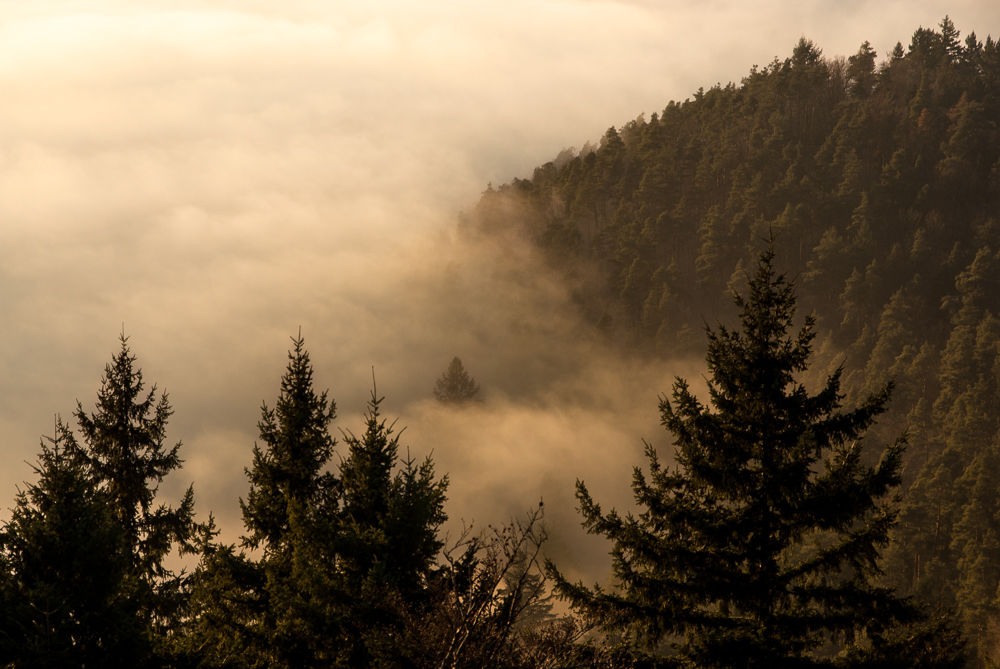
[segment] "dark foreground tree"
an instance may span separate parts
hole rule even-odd
[[[183,554],[195,551],[195,541],[200,528],[194,521],[193,487],[189,487],[177,509],[156,499],[159,485],[167,475],[181,466],[180,442],[169,448],[165,443],[167,422],[172,412],[166,393],[158,395],[155,385],[145,393],[142,371],[135,366],[136,357],[131,354],[126,337],[122,336],[120,350],[106,367],[97,398],[96,410],[88,415],[80,403],[75,413],[83,441],[78,447],[75,441],[66,444],[87,469],[88,475],[107,500],[112,514],[120,528],[127,561],[123,595],[134,602],[159,655],[169,655],[176,629],[184,615],[186,574],[175,572],[164,563],[174,549]]]
[[[455,356],[448,368],[435,383],[434,394],[437,400],[446,404],[460,404],[474,400],[478,400],[479,387],[469,375],[459,358]]]
[[[666,666],[731,667],[810,667],[819,666],[938,667],[961,666],[961,643],[941,625],[928,626],[918,605],[879,585],[879,559],[897,515],[889,496],[898,484],[903,439],[885,448],[877,467],[863,465],[861,437],[889,401],[889,386],[853,410],[841,411],[840,370],[834,373],[817,395],[810,395],[795,377],[807,369],[814,333],[811,315],[796,335],[789,334],[796,308],[793,287],[773,269],[773,249],[761,254],[755,275],[749,278],[749,298],[734,297],[740,313],[740,329],[708,331],[709,406],[702,405],[682,379],[674,385],[673,402],[661,400],[663,424],[675,437],[676,467],[663,467],[654,448],[647,445],[649,477],[636,467],[632,488],[641,514],[604,513],[580,482],[577,493],[586,529],[611,539],[615,589],[570,584],[549,564],[560,593],[609,632],[619,634],[652,652]]]
[[[0,608],[0,665],[23,667],[96,667],[143,666],[149,650],[137,613],[136,603],[127,596],[128,559],[121,532],[106,496],[97,489],[75,448],[72,432],[59,421],[54,437],[43,443],[35,471],[39,478],[18,494],[11,517],[0,534],[0,559],[3,599]]]
[[[330,666],[337,655],[339,627],[333,592],[336,549],[333,538],[338,480],[328,469],[336,443],[329,433],[329,425],[337,413],[335,402],[313,388],[313,368],[301,335],[294,339],[286,371],[281,380],[279,397],[273,409],[264,404],[259,425],[260,444],[253,447],[253,466],[246,471],[251,486],[247,498],[240,502],[247,532],[242,541],[244,547],[260,552],[255,563],[227,548],[216,554],[210,564],[216,568],[210,586],[229,593],[230,613],[235,617],[237,635],[249,645],[242,660],[251,666],[284,667]]]
[[[338,512],[337,531],[338,556],[336,568],[340,591],[350,604],[344,616],[343,662],[350,667],[387,666],[408,666],[401,655],[407,651],[399,644],[405,614],[423,615],[429,603],[428,582],[436,570],[436,558],[443,545],[437,532],[446,518],[443,507],[448,482],[447,477],[436,480],[432,461],[429,457],[419,464],[410,457],[399,458],[399,437],[380,415],[381,399],[374,388],[365,417],[366,430],[361,437],[345,432],[347,455],[340,467],[341,506]]]
[[[407,615],[424,616],[429,600],[427,584],[442,544],[436,533],[445,518],[443,508],[447,479],[435,479],[431,459],[419,463],[399,457],[399,441],[378,411],[381,400],[373,391],[363,436],[345,433],[346,451],[338,478],[330,468],[336,442],[328,431],[335,414],[335,402],[313,388],[313,369],[301,335],[294,342],[275,408],[263,407],[259,443],[253,450],[253,466],[246,471],[252,488],[242,505],[245,533],[242,551],[207,540],[192,588],[196,617],[187,646],[203,667],[331,667],[408,666],[401,632]]]

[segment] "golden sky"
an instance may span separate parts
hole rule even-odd
[[[785,57],[803,34],[830,56],[852,54],[867,39],[881,56],[920,26],[936,26],[947,13],[961,32],[1000,35],[1000,3],[992,1],[601,2],[572,0],[444,1],[61,2],[0,0],[0,449],[0,508],[8,507],[56,413],[68,418],[79,399],[88,411],[123,326],[148,380],[167,390],[176,411],[167,438],[184,441],[185,469],[162,486],[167,502],[193,479],[202,517],[213,509],[234,539],[260,402],[274,403],[290,337],[302,328],[322,388],[329,388],[340,408],[337,426],[358,431],[374,365],[387,412],[409,427],[403,439],[420,458],[429,452],[452,479],[450,514],[494,523],[549,494],[555,516],[572,524],[572,481],[587,477],[598,499],[627,500],[626,482],[641,456],[641,437],[661,441],[655,395],[668,390],[673,373],[698,374],[696,361],[626,373],[573,337],[580,328],[557,283],[516,273],[517,258],[459,245],[453,235],[458,211],[471,207],[488,182],[503,183],[623,123],[718,82],[738,81],[754,65]],[[490,401],[464,419],[442,412],[428,401],[434,380],[455,354],[461,356]]]

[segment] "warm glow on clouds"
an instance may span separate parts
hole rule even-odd
[[[754,65],[786,57],[801,34],[814,39],[827,55],[850,54],[868,39],[881,55],[920,26],[935,26],[947,12],[961,31],[1000,34],[1000,5],[983,2],[623,2],[528,0],[505,2],[5,2],[0,5],[0,331],[0,422],[5,460],[0,489],[10,507],[17,483],[29,477],[40,434],[51,434],[54,413],[68,418],[78,398],[89,411],[123,325],[148,380],[169,391],[176,411],[167,438],[184,441],[185,469],[162,487],[169,500],[194,479],[200,514],[213,509],[233,539],[261,401],[274,402],[290,336],[302,326],[321,388],[329,387],[340,408],[337,426],[358,430],[374,367],[387,412],[409,427],[403,439],[419,458],[430,451],[452,480],[451,516],[494,523],[547,495],[555,547],[565,555],[578,532],[572,508],[572,481],[586,477],[597,497],[624,504],[632,465],[640,462],[642,436],[662,445],[655,395],[669,390],[672,374],[699,375],[697,362],[673,363],[654,369],[610,359],[586,335],[561,287],[542,271],[524,273],[525,249],[466,246],[454,235],[458,211],[470,208],[486,185],[526,176],[565,147],[596,141],[604,131],[718,82],[737,81]],[[434,379],[457,354],[482,385],[488,402],[463,414],[446,413],[428,401]],[[566,556],[587,573],[599,573],[600,558]]]

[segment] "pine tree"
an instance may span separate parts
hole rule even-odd
[[[345,596],[352,602],[347,631],[348,667],[372,666],[377,660],[396,661],[399,650],[394,641],[406,617],[417,615],[427,599],[425,591],[443,543],[436,534],[446,517],[443,508],[448,477],[435,480],[433,464],[429,457],[420,464],[408,457],[400,463],[399,437],[380,415],[381,399],[374,388],[365,418],[366,430],[360,439],[348,431],[345,436],[348,454],[341,466],[342,505],[339,511],[337,572]]]
[[[348,432],[345,438],[348,454],[341,466],[343,530],[362,540],[368,535],[377,536],[377,541],[366,544],[356,555],[343,558],[341,571],[351,577],[369,578],[408,593],[420,588],[422,576],[430,570],[443,544],[437,537],[437,528],[446,520],[443,510],[448,477],[435,481],[432,461],[428,458],[419,464],[408,457],[400,463],[399,437],[381,416],[379,407],[384,398],[379,398],[373,390],[365,418],[366,430],[361,439]]]
[[[0,665],[23,667],[99,667],[144,666],[150,649],[135,601],[128,596],[127,584],[129,560],[122,531],[106,495],[98,490],[75,446],[73,433],[59,421],[55,436],[44,441],[35,470],[38,480],[19,492],[11,517],[0,533],[0,560],[2,564],[4,600],[0,620]]]
[[[244,541],[251,549],[263,548],[266,554],[281,551],[287,547],[290,528],[289,518],[297,513],[313,515],[320,510],[328,510],[333,498],[336,480],[333,474],[323,470],[332,458],[336,442],[329,434],[329,423],[336,417],[336,403],[328,398],[327,390],[317,395],[312,386],[313,369],[303,340],[300,336],[293,340],[294,350],[289,352],[289,364],[281,382],[281,393],[274,409],[262,405],[262,418],[258,425],[259,434],[265,448],[255,445],[253,451],[253,467],[246,472],[252,486],[246,501],[241,503],[245,523],[249,533]]]
[[[120,338],[121,349],[106,367],[98,394],[96,410],[89,415],[79,402],[75,414],[83,439],[83,444],[69,443],[109,502],[111,511],[121,529],[128,559],[126,595],[136,602],[155,638],[165,641],[179,622],[184,604],[185,575],[175,573],[163,563],[175,547],[182,554],[195,551],[194,540],[199,528],[194,519],[193,487],[189,487],[177,509],[157,503],[158,486],[169,473],[181,467],[180,442],[169,448],[165,446],[166,424],[172,412],[166,393],[158,395],[155,385],[145,394],[142,371],[134,366],[136,359],[130,352],[126,336]]]
[[[477,396],[480,389],[465,369],[460,359],[456,356],[449,365],[448,369],[436,381],[434,392],[435,398],[439,401],[446,404],[460,404],[481,399]]]
[[[956,599],[962,611],[963,628],[976,657],[975,667],[994,667],[997,656],[995,633],[999,621],[996,595],[1000,581],[1000,529],[998,521],[1000,502],[996,483],[1000,468],[1000,452],[994,442],[984,449],[966,470],[961,483],[969,488],[969,498],[962,511],[962,517],[954,526],[953,552],[957,554],[960,580],[956,589]]]
[[[875,60],[877,55],[867,40],[861,46],[856,54],[848,58],[848,66],[846,74],[851,84],[851,94],[857,97],[867,98],[873,89],[875,80]]]
[[[332,579],[336,550],[332,544],[333,520],[337,506],[337,478],[327,470],[336,443],[327,430],[336,413],[336,403],[328,398],[326,390],[318,395],[313,388],[313,369],[301,335],[293,339],[293,347],[275,408],[263,405],[258,430],[263,447],[254,444],[252,468],[246,470],[251,486],[246,501],[240,500],[246,532],[242,547],[260,551],[261,559],[252,565],[228,548],[215,555],[216,580],[207,579],[206,588],[216,587],[225,592],[239,591],[241,583],[256,601],[240,602],[240,607],[247,615],[249,627],[237,631],[250,642],[249,653],[257,667],[303,667],[326,666],[336,657],[338,636],[337,615],[331,611]]]
[[[941,29],[941,38],[946,52],[950,60],[954,61],[958,59],[962,51],[962,46],[959,40],[960,33],[955,27],[950,18],[946,15],[942,20],[939,25]]]
[[[245,502],[241,500],[246,531],[241,552],[232,546],[214,544],[206,531],[203,554],[192,588],[197,621],[192,627],[190,653],[204,666],[247,667],[363,667],[400,661],[399,628],[404,616],[419,615],[428,578],[442,545],[436,531],[445,519],[443,505],[447,479],[435,480],[431,460],[418,464],[408,458],[400,462],[398,437],[379,415],[380,399],[373,393],[362,438],[346,433],[347,452],[337,477],[329,468],[336,442],[328,432],[336,411],[335,402],[313,389],[313,369],[301,335],[296,338],[275,408],[263,407],[259,427],[261,444],[254,447],[252,467],[246,472],[252,486]]]
[[[610,632],[621,633],[651,649],[670,646],[673,661],[704,667],[863,666],[958,666],[952,636],[902,629],[923,617],[916,604],[879,585],[879,558],[897,514],[888,496],[899,483],[903,440],[886,447],[876,467],[862,465],[862,436],[888,402],[889,386],[849,412],[840,410],[840,370],[835,371],[819,394],[811,395],[795,378],[808,368],[815,319],[808,315],[797,335],[790,334],[796,301],[792,286],[773,269],[773,247],[760,255],[756,273],[749,281],[749,297],[735,296],[741,329],[708,331],[709,406],[704,406],[681,379],[674,386],[673,401],[661,400],[663,424],[675,437],[676,468],[662,467],[655,448],[648,446],[649,476],[637,468],[632,486],[641,514],[604,513],[581,482],[577,494],[586,529],[611,539],[616,591],[570,584],[549,564],[560,594]],[[844,647],[839,658],[822,657],[821,649],[832,642]]]
[[[259,649],[266,646],[267,638],[262,621],[267,614],[268,601],[266,597],[267,573],[243,551],[237,552],[235,545],[216,543],[218,533],[211,522],[202,534],[199,547],[200,560],[190,579],[189,604],[190,615],[176,637],[180,653],[188,658],[191,665],[207,669],[212,667],[241,668],[260,668],[270,666],[269,657]]]

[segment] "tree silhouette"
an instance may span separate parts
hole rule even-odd
[[[918,666],[937,667],[961,666],[960,642],[940,625],[921,627],[924,617],[917,604],[880,584],[879,559],[897,515],[890,496],[899,483],[903,438],[886,447],[876,467],[863,464],[861,442],[865,432],[885,409],[891,386],[865,399],[857,409],[841,410],[840,369],[812,396],[796,378],[808,368],[815,319],[809,316],[797,334],[790,333],[796,302],[792,286],[773,270],[773,248],[761,255],[746,298],[736,295],[741,328],[708,332],[709,406],[702,405],[682,379],[675,384],[671,401],[661,399],[662,424],[675,436],[676,467],[661,466],[655,447],[647,446],[649,477],[636,467],[632,488],[641,514],[604,513],[581,482],[576,493],[587,530],[611,539],[616,590],[570,584],[549,564],[559,592],[607,631],[625,635],[649,649],[671,648],[677,666],[720,667]],[[831,642],[842,650],[838,658],[825,657],[821,649]]]
[[[189,487],[175,509],[158,499],[159,486],[167,475],[181,468],[180,443],[166,445],[166,426],[172,411],[166,393],[158,393],[155,384],[146,392],[142,372],[128,346],[128,339],[122,334],[119,351],[106,366],[94,411],[88,414],[79,401],[75,414],[82,436],[82,443],[66,440],[67,454],[79,459],[109,505],[111,514],[121,529],[127,560],[127,573],[123,585],[125,594],[134,602],[160,654],[170,654],[175,629],[180,625],[186,600],[185,588],[189,577],[182,571],[176,572],[166,559],[175,548],[182,555],[197,552],[196,541],[205,526],[195,522],[193,486]]]
[[[328,606],[335,588],[332,575],[336,558],[332,527],[337,507],[337,478],[328,469],[336,443],[327,428],[336,415],[336,404],[325,391],[316,392],[313,382],[313,368],[300,332],[288,354],[288,365],[280,383],[280,394],[274,407],[262,406],[262,416],[258,424],[260,443],[253,446],[253,466],[246,471],[251,486],[245,501],[240,499],[246,533],[242,539],[243,547],[258,551],[261,557],[247,569],[245,560],[223,557],[220,565],[256,588],[257,601],[251,603],[249,619],[250,653],[258,666],[281,667],[325,666],[337,652],[337,612]],[[252,615],[254,605],[265,614]]]
[[[469,376],[460,359],[456,356],[449,365],[448,369],[440,376],[435,385],[434,394],[437,400],[446,404],[460,404],[475,400],[479,401],[478,393],[480,389],[473,379]]]
[[[0,531],[0,588],[3,592],[0,612],[0,665],[34,667],[90,667],[143,666],[150,650],[138,613],[138,603],[127,587],[129,556],[122,528],[113,513],[111,500],[96,484],[81,457],[70,428],[57,420],[55,436],[44,440],[34,469],[38,479],[19,492],[10,519]]]

